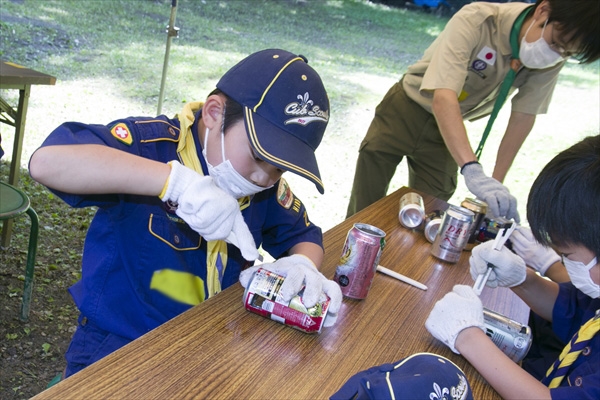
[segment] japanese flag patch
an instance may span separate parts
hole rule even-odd
[[[125,123],[118,123],[111,129],[111,133],[116,139],[125,144],[129,146],[132,144],[132,136],[128,127]]]
[[[488,64],[489,65],[494,65],[496,60],[496,51],[487,46],[484,46],[480,51],[477,56],[478,59],[482,60]]]

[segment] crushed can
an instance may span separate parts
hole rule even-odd
[[[430,243],[434,242],[440,228],[444,212],[440,210],[436,210],[427,214],[425,219],[424,230],[424,234],[426,238]]]
[[[285,277],[264,269],[259,268],[253,275],[244,294],[243,302],[246,309],[252,312],[302,331],[306,333],[320,333],[325,321],[330,303],[330,299],[324,294],[321,296],[327,300],[318,303],[314,306],[307,309],[302,300],[303,289],[288,302],[284,301],[280,294],[280,290],[285,278]]]

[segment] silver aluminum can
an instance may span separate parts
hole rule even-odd
[[[464,250],[471,250],[477,243],[477,238],[479,234],[479,230],[482,224],[488,208],[488,204],[482,200],[470,198],[465,198],[460,205],[464,208],[471,210],[475,215],[470,231],[468,240],[465,246]]]
[[[436,257],[448,262],[454,263],[458,261],[467,242],[470,228],[474,218],[474,213],[462,207],[451,205],[446,211],[442,220],[440,228],[431,248],[431,254]]]
[[[527,355],[532,343],[532,333],[530,327],[522,324],[494,311],[484,308],[484,323],[487,335],[500,350],[515,362],[519,362]]]
[[[435,210],[427,215],[425,219],[424,234],[426,238],[430,243],[434,242],[440,228],[443,216],[443,211],[439,210]]]
[[[399,212],[398,217],[401,224],[405,227],[411,229],[419,227],[423,222],[425,218],[425,210],[422,196],[414,192],[409,192],[402,196],[399,202]]]
[[[333,280],[339,284],[343,295],[350,298],[359,299],[364,299],[367,295],[371,285],[383,249],[385,245],[385,232],[377,227],[362,223],[356,223],[349,231],[345,242],[340,261],[336,269],[335,275]]]

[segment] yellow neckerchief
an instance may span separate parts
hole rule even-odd
[[[204,176],[204,173],[201,166],[192,131],[192,127],[195,120],[195,113],[203,106],[203,102],[192,102],[184,105],[181,113],[177,116],[180,122],[181,134],[178,145],[177,152],[184,165]],[[224,274],[228,259],[226,242],[222,240],[217,240],[213,241],[207,241],[207,279],[208,299],[221,291],[221,282],[219,278],[219,272],[216,265],[220,254]]]
[[[595,316],[586,322],[572,338],[562,351],[558,358],[548,370],[545,377],[547,378],[554,374],[552,380],[547,384],[550,389],[558,387],[566,375],[569,371],[569,367],[573,364],[580,354],[588,344],[593,337],[600,331],[600,310],[597,310]]]

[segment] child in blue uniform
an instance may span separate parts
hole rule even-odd
[[[504,399],[600,399],[600,276],[600,164],[600,136],[587,138],[559,154],[547,164],[535,181],[529,194],[527,213],[533,235],[540,245],[552,246],[561,256],[571,281],[559,283],[543,278],[532,268],[527,268],[524,260],[506,248],[497,251],[492,248],[493,243],[484,243],[474,248],[470,261],[473,279],[486,271],[489,262],[495,266],[487,284],[492,287],[501,286],[509,287],[530,306],[533,312],[552,323],[553,331],[560,340],[567,344],[555,362],[549,367],[540,382],[502,353],[485,334],[481,301],[470,286],[458,285],[435,305],[426,323],[429,332],[450,347],[454,352],[462,354]]]
[[[80,312],[79,324],[66,355],[67,363],[66,376],[71,375],[186,310],[239,281],[240,275],[258,256],[257,247],[261,246],[278,261],[262,266],[287,276],[283,294],[290,298],[306,284],[303,300],[310,308],[324,293],[331,298],[330,312],[334,315],[340,307],[342,296],[338,286],[317,271],[323,259],[322,231],[309,220],[305,208],[282,177],[283,171],[291,171],[314,182],[320,193],[324,190],[314,153],[322,138],[329,119],[329,101],[320,77],[307,63],[306,59],[283,50],[269,49],[248,56],[225,74],[204,103],[187,103],[177,117],[131,117],[115,121],[105,126],[68,122],[54,130],[31,158],[29,169],[32,177],[46,186],[73,207],[96,206],[97,210],[86,237],[82,263],[82,278],[69,290]],[[250,276],[246,273],[242,282],[246,286]]]

